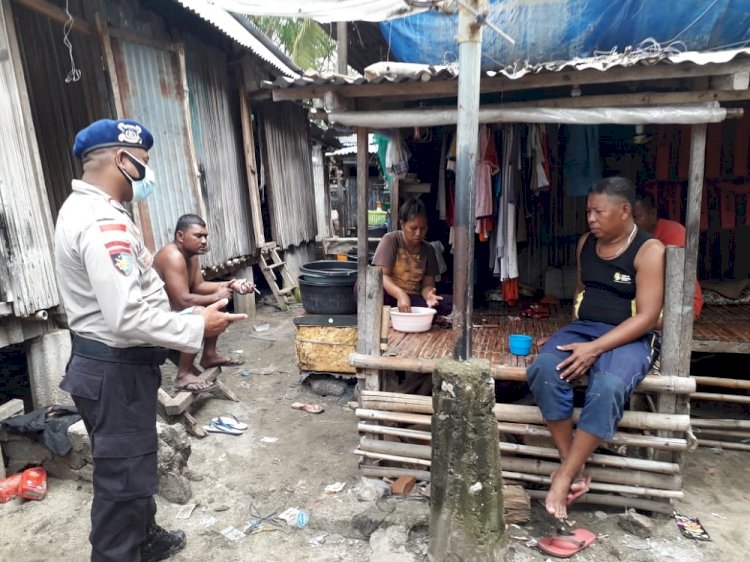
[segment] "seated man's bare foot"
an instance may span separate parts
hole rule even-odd
[[[561,475],[558,471],[554,471],[551,476],[551,486],[545,500],[545,505],[549,514],[559,519],[567,519],[567,496],[570,490],[572,479]]]
[[[184,374],[176,377],[174,383],[174,388],[176,391],[197,393],[202,392],[207,392],[212,390],[218,386],[214,383],[205,381],[192,374]]]
[[[201,357],[200,364],[203,369],[206,369],[214,367],[229,366],[239,366],[244,364],[243,360],[222,356],[217,354],[215,355],[204,355]]]
[[[570,490],[567,496],[567,505],[569,506],[580,497],[589,491],[592,478],[590,474],[582,468],[573,480],[570,486]]]

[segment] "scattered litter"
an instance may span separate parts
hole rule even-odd
[[[199,525],[203,528],[208,528],[215,524],[218,520],[214,517],[209,515],[210,516],[206,516],[200,521]]]
[[[307,543],[314,547],[320,546],[326,543],[327,534],[323,534],[318,536],[317,536],[307,540]]]
[[[333,494],[341,492],[346,486],[346,482],[335,482],[335,483],[327,485],[325,488],[325,492],[328,493]]]
[[[239,354],[243,354],[244,352],[245,351],[241,349],[239,350],[235,350],[235,352],[233,353]]]
[[[266,437],[262,437],[260,441],[266,443],[276,443],[279,439],[278,437],[264,436]]]
[[[262,521],[258,519],[249,520],[242,532],[246,535],[249,535],[255,532],[261,528]]]
[[[262,368],[250,369],[244,369],[239,372],[241,376],[245,377],[253,375],[268,375],[273,374],[280,371],[275,365],[272,365],[267,367]]]
[[[357,497],[359,501],[374,501],[387,495],[390,495],[390,485],[382,480],[370,478],[362,477],[358,486],[358,492]]]
[[[601,511],[595,511],[594,513],[594,517],[599,520],[604,520],[608,518],[608,516],[605,512]]]
[[[270,324],[264,324],[260,325],[255,325],[254,327],[255,331],[259,332],[266,331],[270,330]]]
[[[219,532],[229,540],[233,542],[236,542],[244,538],[245,538],[246,534],[232,526],[230,526]]]
[[[290,406],[294,409],[301,410],[311,414],[319,414],[325,412],[325,407],[321,405],[311,402],[307,403],[303,402],[295,402]]]
[[[713,453],[718,455],[722,455],[724,451],[723,452],[723,448],[719,447],[712,447],[708,449]]]
[[[717,513],[713,512],[715,513],[711,513],[712,516],[721,519],[726,520],[727,518],[727,517],[721,514]]]
[[[246,382],[243,381],[242,383],[241,381],[239,386],[243,388],[250,388],[250,384]]]
[[[228,505],[224,504],[221,504],[213,508],[215,512],[220,512],[227,511],[230,509]]]
[[[175,517],[177,519],[189,519],[192,513],[196,507],[196,504],[187,504],[182,506],[181,506],[177,513]]]
[[[304,510],[299,508],[291,507],[278,515],[278,518],[286,521],[288,525],[300,528],[305,528],[309,520],[309,514]]]
[[[684,516],[679,514],[675,511],[673,515],[677,525],[683,536],[691,539],[705,541],[711,541],[710,537],[698,518]]]

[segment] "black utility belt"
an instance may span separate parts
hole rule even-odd
[[[74,335],[72,345],[72,354],[82,357],[106,362],[137,365],[160,366],[166,361],[168,353],[167,349],[159,347],[140,347],[116,348],[109,346],[104,343]]]

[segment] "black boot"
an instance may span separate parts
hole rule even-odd
[[[147,537],[141,545],[141,562],[155,562],[167,559],[184,547],[186,543],[186,536],[184,532],[180,530],[172,531],[167,531],[155,523],[147,528]]]

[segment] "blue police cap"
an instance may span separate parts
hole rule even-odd
[[[126,119],[116,120],[102,119],[95,122],[78,132],[73,147],[73,153],[75,157],[81,159],[89,152],[96,149],[116,146],[142,148],[149,151],[153,144],[153,136],[146,128],[134,120]]]

